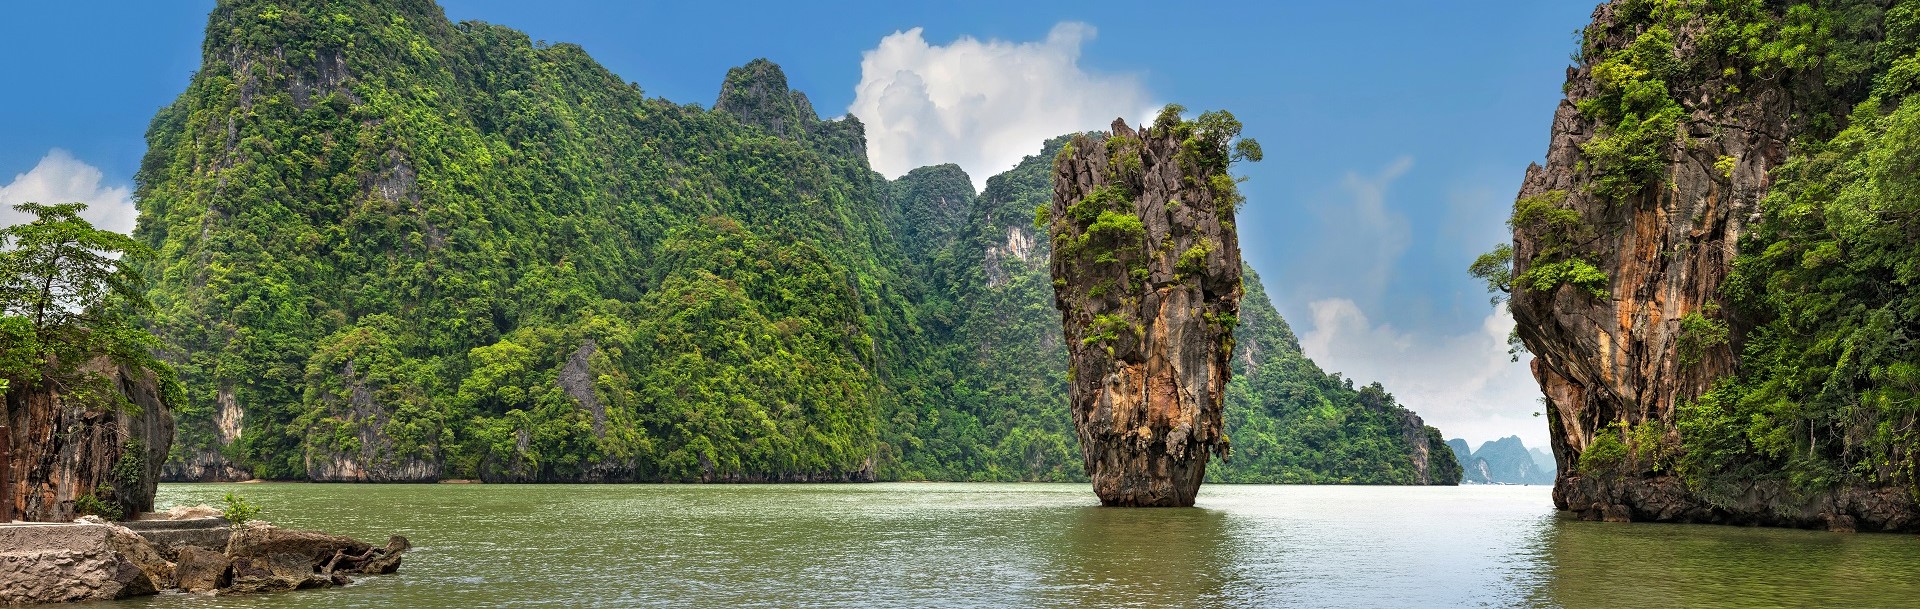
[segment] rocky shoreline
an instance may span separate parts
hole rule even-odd
[[[326,533],[282,528],[257,520],[233,527],[212,508],[198,507],[145,515],[137,520],[116,523],[89,516],[71,523],[17,523],[0,525],[0,596],[0,604],[9,606],[122,599],[168,591],[225,595],[334,587],[352,582],[352,576],[396,573],[410,544],[406,538],[393,535],[384,547]]]
[[[1846,487],[1811,493],[1798,492],[1782,481],[1759,481],[1747,483],[1716,502],[1703,497],[1677,476],[1575,475],[1563,476],[1553,489],[1556,508],[1569,511],[1584,520],[1616,522],[1666,522],[1820,529],[1837,532],[1874,532],[1907,533],[1920,531],[1920,508],[1906,489]]]

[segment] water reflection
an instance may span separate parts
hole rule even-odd
[[[1533,598],[1535,605],[1565,607],[1736,607],[1775,606],[1896,607],[1920,605],[1920,539],[1908,535],[1834,534],[1828,532],[1690,525],[1593,523],[1562,518],[1556,522],[1546,540],[1551,577]]]
[[[1135,509],[1091,506],[1076,509],[1042,581],[1061,594],[1058,605],[1125,607],[1214,606],[1225,605],[1231,562],[1226,512],[1201,508]]]
[[[398,531],[417,543],[399,576],[371,578],[344,590],[233,597],[167,596],[103,607],[233,608],[408,607],[434,608],[620,606],[731,607],[1449,607],[1916,606],[1920,594],[1920,537],[1694,526],[1588,523],[1557,518],[1543,487],[1406,488],[1209,485],[1194,509],[1101,509],[1084,484],[910,484],[737,486],[597,485],[163,485],[162,505],[214,502],[234,490],[268,507],[268,516],[291,526],[321,528],[373,539]]]

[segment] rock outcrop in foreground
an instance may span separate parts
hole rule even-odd
[[[393,536],[385,547],[376,547],[347,537],[279,528],[257,520],[233,529],[217,517],[180,520],[142,520],[116,524],[89,516],[76,523],[0,526],[0,605],[11,605],[123,599],[168,590],[198,593],[237,594],[331,587],[351,582],[350,575],[395,573],[409,544],[405,537]]]
[[[1232,217],[1240,198],[1226,167],[1236,156],[1226,148],[1240,126],[1226,113],[1209,113],[1197,121],[1181,121],[1171,106],[1153,125],[1138,132],[1116,119],[1109,134],[1077,137],[1056,158],[1049,226],[1056,307],[1060,309],[1070,354],[1070,404],[1088,474],[1103,504],[1118,506],[1191,506],[1211,455],[1227,456],[1228,441],[1222,430],[1222,402],[1229,379],[1233,329],[1240,309],[1242,264]],[[1257,147],[1246,155],[1257,160]]]
[[[151,373],[116,364],[101,356],[80,367],[76,378],[62,383],[44,382],[24,387],[17,383],[5,396],[5,409],[0,411],[0,422],[11,434],[12,461],[4,466],[10,467],[15,518],[26,521],[68,522],[87,512],[117,517],[152,510],[161,463],[165,461],[173,439],[174,423],[166,397]]]

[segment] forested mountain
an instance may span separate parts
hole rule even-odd
[[[1290,326],[1278,315],[1257,273],[1250,268],[1244,270],[1244,290],[1232,364],[1234,375],[1226,396],[1225,426],[1234,450],[1230,461],[1209,471],[1210,479],[1226,482],[1270,483],[1456,484],[1463,474],[1451,450],[1437,430],[1397,403],[1378,381],[1357,388],[1353,380],[1325,372],[1304,355]]]
[[[726,74],[713,110],[647,97],[570,45],[536,43],[517,31],[477,22],[452,23],[428,0],[377,3],[239,0],[221,3],[208,22],[204,64],[182,96],[154,119],[138,184],[139,240],[158,254],[141,269],[152,282],[148,320],[187,388],[168,474],[175,479],[267,478],[341,480],[650,480],[1081,479],[1079,452],[1065,410],[1065,353],[1045,271],[1048,249],[1032,227],[1034,208],[1052,197],[1048,171],[1060,139],[976,193],[957,166],[926,167],[890,182],[869,169],[858,119],[823,120],[773,63],[757,60]],[[1262,295],[1263,314],[1248,313],[1227,430],[1247,452],[1216,472],[1225,480],[1407,482],[1445,450],[1433,433],[1376,386],[1359,390],[1312,367]]]

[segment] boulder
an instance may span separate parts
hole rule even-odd
[[[121,558],[134,565],[146,574],[156,589],[167,589],[175,587],[174,563],[158,552],[148,540],[138,533],[122,525],[106,521],[94,516],[87,516],[78,521],[107,528],[109,537],[109,548]]]
[[[229,570],[231,562],[223,552],[185,545],[178,550],[175,565],[175,575],[178,587],[185,592],[212,592],[229,586],[231,581]]]
[[[0,526],[0,605],[13,605],[122,599],[155,593],[158,588],[146,570],[114,549],[116,534],[112,527],[89,523],[17,525]]]
[[[255,520],[233,532],[225,554],[231,562],[231,582],[221,593],[267,592],[324,587],[349,583],[348,574],[383,574],[396,572],[402,555],[411,546],[404,537],[394,536],[384,549],[351,538],[312,531],[285,529]]]

